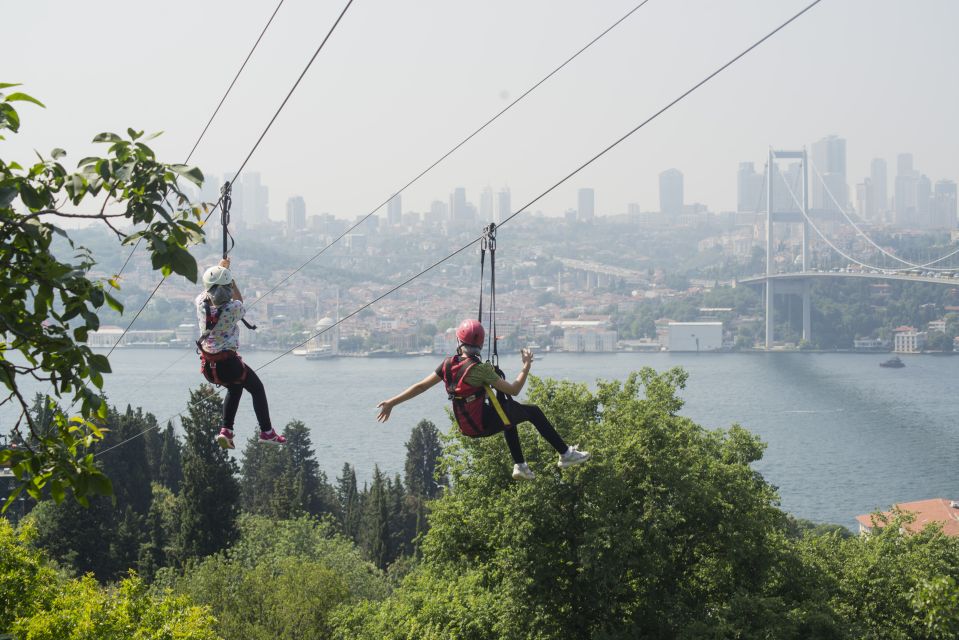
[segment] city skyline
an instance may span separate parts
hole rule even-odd
[[[959,146],[959,130],[948,106],[959,100],[959,88],[939,80],[957,49],[949,27],[959,21],[959,6],[940,0],[912,3],[850,1],[822,4],[676,109],[535,207],[561,216],[584,186],[596,189],[596,215],[626,211],[633,202],[650,211],[658,200],[658,173],[674,166],[685,175],[685,199],[720,211],[737,209],[736,166],[741,160],[761,161],[767,147],[796,148],[834,132],[848,140],[848,200],[872,158],[911,151],[928,176],[957,178],[953,149]],[[566,57],[625,13],[634,3],[615,1],[594,6],[493,2],[469,9],[437,2],[401,7],[373,0],[353,9],[249,164],[270,187],[270,218],[281,219],[288,196],[301,194],[310,205],[349,220],[364,214]],[[519,206],[692,84],[802,4],[739,0],[720,4],[691,0],[681,3],[651,2],[495,125],[476,138],[402,196],[407,209],[425,212],[433,199],[457,185],[476,195],[486,185],[508,185]],[[202,38],[231,7],[224,2],[174,3],[161,15],[149,15],[137,6],[105,1],[102,16],[41,0],[11,7],[10,20],[26,25],[43,23],[53,39],[88,55],[105,55],[111,44],[81,37],[87,28],[108,32],[136,22],[143,50],[164,51],[165,56],[132,56],[115,62],[124,84],[90,87],[88,78],[64,75],[61,58],[41,48],[30,56],[7,55],[7,73],[49,106],[24,112],[23,132],[4,143],[13,158],[26,159],[34,149],[67,148],[73,161],[96,149],[87,143],[95,132],[129,126],[168,132],[153,143],[163,159],[182,160],[266,17],[253,10],[234,26],[226,46]],[[238,164],[334,16],[334,8],[304,3],[285,5],[193,159],[211,175],[222,175]],[[30,29],[18,29],[3,44],[11,52],[30,49]],[[158,86],[152,79],[172,68],[179,69],[176,92]],[[367,46],[400,31],[403,44]],[[173,50],[168,45],[170,33],[183,34],[185,43]],[[871,29],[857,28],[868,12]],[[681,42],[669,36],[679,29],[685,34]],[[650,60],[669,60],[669,65],[647,65]],[[45,20],[56,9],[60,20]]]

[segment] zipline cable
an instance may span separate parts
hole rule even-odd
[[[273,287],[250,303],[249,307],[256,305],[259,301],[271,294],[287,281],[385,206],[395,197],[417,182],[434,168],[484,130],[508,111],[569,64],[598,41],[650,1],[643,0],[550,72],[454,146],[383,201],[293,271],[282,279]]]
[[[299,85],[305,75],[337,27],[353,1],[354,0],[348,0],[346,4],[302,71],[297,79],[281,103],[265,128],[243,161],[231,182],[235,182],[236,179],[241,173],[264,138]],[[166,280],[165,275],[154,290],[143,304],[135,316],[134,321],[140,314]],[[132,320],[123,331],[106,356],[109,357],[125,336],[133,325]],[[220,205],[222,197],[207,215],[203,222],[205,224]],[[140,241],[139,240],[133,250],[134,252]],[[270,21],[274,18],[271,16]],[[229,87],[232,89],[233,84]],[[273,15],[275,16],[276,10]]]
[[[396,191],[298,267],[279,281],[271,288],[248,304],[246,308],[252,308],[261,300],[269,296],[295,275],[319,257],[381,209],[391,200],[414,184],[455,152],[488,127],[513,107],[546,82],[606,35],[650,1],[644,0],[639,3],[525,91],[509,104],[491,117]],[[183,359],[185,355],[179,357],[139,388],[141,388],[170,369]]]
[[[648,124],[770,38],[820,3],[823,0],[814,0],[797,13],[771,31],[655,113],[578,167],[509,216],[497,226],[501,227],[541,199]],[[255,369],[260,371],[304,345],[366,309],[477,243],[485,237],[484,233],[417,273],[361,306],[323,330],[312,335],[307,339]],[[98,456],[114,449],[158,427],[151,427],[94,455]],[[182,418],[183,410],[162,421],[165,424],[177,416]]]
[[[704,78],[632,129],[586,161],[499,223],[496,228],[502,227],[537,202],[637,132],[767,40],[821,2],[823,0],[814,0],[811,3],[740,53]],[[331,325],[257,368],[256,371],[261,370],[338,325],[415,280],[485,238],[484,233],[386,292],[360,307]]]

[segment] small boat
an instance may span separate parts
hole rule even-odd
[[[901,368],[905,367],[905,365],[898,356],[896,356],[889,360],[880,363],[878,366],[888,368]]]

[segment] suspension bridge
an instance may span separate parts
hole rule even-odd
[[[811,341],[811,284],[817,280],[829,282],[841,279],[858,279],[917,282],[959,287],[959,266],[941,266],[949,259],[959,254],[959,248],[929,262],[915,263],[896,255],[873,240],[834,195],[818,170],[812,167],[826,194],[841,217],[856,233],[852,237],[872,248],[871,256],[859,260],[834,242],[814,220],[809,207],[808,194],[810,164],[806,150],[771,150],[766,167],[765,191],[766,217],[764,222],[766,239],[766,269],[764,274],[738,279],[737,284],[763,286],[765,295],[765,349],[771,349],[775,343],[775,295],[795,295],[802,299],[802,340]],[[798,244],[798,255],[793,262],[801,268],[792,272],[777,267],[776,230],[780,225],[801,225],[801,238]],[[826,245],[833,256],[837,255],[848,263],[848,267],[817,268],[811,264],[810,243],[813,234]],[[798,164],[798,184],[792,184],[779,172],[777,162],[787,159]],[[777,188],[783,188],[788,194],[792,206],[777,206]]]

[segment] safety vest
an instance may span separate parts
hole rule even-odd
[[[461,432],[468,437],[476,437],[483,434],[483,411],[485,398],[489,398],[504,424],[509,426],[509,421],[491,388],[487,385],[477,387],[467,384],[466,379],[472,368],[479,364],[479,360],[463,356],[453,356],[446,359],[441,366],[442,378],[453,407],[453,413]]]

